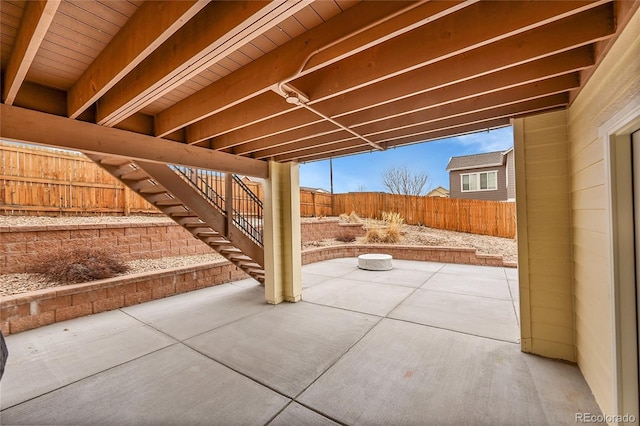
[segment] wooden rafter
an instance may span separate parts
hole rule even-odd
[[[611,36],[614,32],[610,13],[603,13],[599,10],[591,10],[550,24],[542,28],[535,29],[499,42],[479,48],[460,56],[455,56],[333,98],[318,102],[310,101],[319,110],[337,119],[354,112],[371,110],[377,106],[397,100],[399,104],[415,95],[522,65],[521,69],[532,68],[542,63],[532,62],[542,58],[562,54],[560,61],[574,62],[579,55],[582,61],[594,54],[588,44]],[[278,124],[269,122],[240,129],[213,138],[211,145],[217,149],[223,149],[302,125],[307,114],[297,109],[282,116]],[[213,136],[206,134],[205,123],[208,119],[192,126],[201,140]],[[356,122],[348,121],[344,123],[350,125]],[[309,120],[310,125],[318,120]],[[215,116],[209,120],[215,121]]]
[[[392,14],[414,5],[410,2],[363,2],[342,13],[252,62],[226,77],[219,80],[200,91],[179,102],[156,116],[156,135],[161,136],[214,114],[267,91],[279,83],[295,76],[306,59],[316,51],[343,39],[363,27],[371,25]],[[427,19],[435,14],[440,15],[458,10],[460,2],[434,2],[437,7],[428,10],[429,16],[420,15],[420,19]],[[377,41],[378,34],[370,34],[368,38],[360,40],[360,47],[369,46]],[[394,31],[402,31],[401,24],[407,29],[412,27],[413,22],[395,22]],[[339,57],[328,58],[330,64]]]
[[[598,14],[603,20],[611,16],[611,4],[605,4],[598,7],[598,2],[569,1],[547,2],[544,7],[539,7],[533,2],[479,2],[427,25],[402,35],[356,55],[351,56],[323,69],[293,81],[293,85],[307,95],[313,101],[327,99],[418,68],[503,40],[583,11]],[[490,20],[478,20],[478,16],[492,16]],[[420,45],[420,49],[412,48]]]
[[[122,79],[98,101],[97,123],[112,126],[141,109],[159,97],[182,84],[185,80],[197,74],[233,51],[237,47],[247,42],[247,38],[254,37],[256,32],[267,23],[273,24],[287,17],[307,4],[308,0],[291,2],[240,1],[212,2],[154,51],[131,72]]]
[[[188,0],[176,2],[146,2],[117,34],[74,84],[69,91],[67,103],[67,115],[71,118],[75,118],[104,94],[123,77],[132,70],[182,26],[205,6],[209,2],[202,0]]]
[[[7,67],[4,73],[3,88],[3,102],[9,105],[13,104],[16,96],[25,78],[33,60],[46,34],[61,1],[62,0],[35,0],[27,3],[26,8]]]

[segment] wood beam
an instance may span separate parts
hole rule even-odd
[[[567,52],[567,60],[578,60],[572,55],[583,56],[588,45],[596,41],[611,37],[614,33],[612,22],[613,16],[610,9],[597,8],[550,24],[542,28],[537,28],[507,39],[429,65],[324,101],[313,101],[309,103],[325,114],[337,119],[345,115],[433,90],[524,64],[542,58]],[[279,126],[271,120],[259,126],[250,126],[245,130],[231,132],[214,139],[214,146],[218,149],[222,149],[283,131],[287,129],[287,120],[291,120],[299,127],[304,120],[299,110],[283,115]]]
[[[593,65],[595,61],[591,46],[585,46],[580,48],[509,68],[468,80],[429,91],[353,113],[340,117],[340,122],[345,125],[357,127],[399,116],[417,113],[425,109],[483,95],[527,85],[544,80],[580,71]]]
[[[422,123],[447,117],[451,117],[492,108],[560,93],[568,92],[580,86],[579,73],[576,72],[559,76],[478,96],[466,98],[453,102],[447,102],[396,117],[369,123],[355,127],[358,132],[371,137],[375,140],[381,135],[386,133],[422,125]]]
[[[295,80],[293,85],[304,93],[312,100],[326,99],[429,64],[496,42],[592,8],[604,2],[574,1],[560,1],[548,2],[542,7],[536,2],[480,2],[414,30],[387,41],[356,55],[351,56],[321,70]],[[603,14],[610,15],[611,3],[602,5]]]
[[[378,121],[368,123],[357,126],[349,126],[360,134],[375,141],[387,140],[381,135],[391,132],[409,132],[411,128],[433,121],[512,104],[526,100],[535,99],[557,93],[566,92],[579,86],[579,81],[577,72],[509,88],[473,97],[466,97],[457,101],[450,100],[429,106],[430,101],[429,97],[421,99],[427,106],[415,112],[386,118],[382,115]],[[237,146],[233,149],[234,153],[243,155],[250,154],[255,158],[268,158],[289,150],[289,144],[304,148],[313,146],[317,138],[322,137],[324,141],[340,137],[340,129],[325,122],[305,127]]]
[[[284,102],[282,97],[274,92],[269,91],[250,99],[241,104],[222,111],[216,115],[192,124],[186,128],[187,139],[187,143],[194,144],[198,143],[210,138],[253,124],[262,123],[266,120],[273,118],[300,107]]]
[[[416,3],[395,1],[393,2],[363,2],[350,8],[268,53],[163,111],[156,116],[156,135],[162,136],[176,129],[190,124],[212,115],[262,93],[297,74],[309,56],[320,50],[324,49],[372,26],[408,8],[412,9],[416,7]],[[456,10],[461,6],[461,2],[430,2],[420,9],[421,13],[413,15],[413,20],[425,21]],[[386,34],[402,32],[413,25],[407,20],[392,20],[386,28]],[[360,48],[369,47],[378,42],[380,35],[374,32],[362,37],[359,42]],[[326,59],[330,63],[345,54],[340,46],[336,45],[336,56]]]
[[[610,8],[600,7],[515,36],[418,69],[324,101],[310,103],[326,114],[337,117],[398,99],[457,83],[508,68],[591,44],[596,41],[609,38],[616,32],[612,22],[613,16]]]
[[[589,45],[580,48],[509,68],[455,84],[388,103],[383,104],[348,115],[342,116],[339,121],[344,125],[355,128],[376,121],[380,121],[444,104],[527,84],[544,79],[580,70],[594,64],[592,49]],[[274,120],[254,126],[249,126],[213,139],[213,147],[220,150],[235,145],[233,153],[244,154],[270,146],[276,146],[288,137],[293,141],[330,131],[331,127],[319,124],[318,119],[301,110],[291,112]],[[302,128],[306,119],[309,124]],[[292,127],[297,130],[287,131]]]
[[[413,127],[395,129],[391,128],[388,133],[379,135],[376,139],[382,146],[397,139],[417,136],[422,137],[422,135],[475,123],[481,122],[549,109],[553,109],[568,105],[568,94],[561,93],[522,101],[517,101],[476,111],[470,111],[460,108],[462,112],[449,115],[440,116]],[[279,149],[273,148],[253,153],[253,158],[293,158],[297,155],[305,155],[316,150],[321,151],[320,147],[330,148],[334,145],[345,142],[354,138],[336,139],[335,135],[331,138],[317,138],[299,143],[293,143]]]
[[[613,45],[631,18],[640,8],[640,1],[615,0],[614,3],[615,22],[616,32],[614,36],[608,39],[601,41],[595,44],[596,56],[596,66],[590,69],[586,69],[581,72],[581,76],[582,86],[575,91],[571,93],[570,104],[572,104],[576,97],[587,83],[599,65]]]
[[[68,95],[67,115],[71,118],[75,118],[104,94],[173,34],[205,6],[209,2],[201,0],[188,0],[190,1],[145,2],[127,22],[100,54],[89,66],[71,88]]]
[[[252,38],[266,26],[276,24],[294,13],[307,4],[309,0],[301,0],[293,2],[236,1],[211,2],[194,17],[156,49],[143,61],[121,80],[98,101],[98,123],[110,126],[114,125],[189,79]],[[171,133],[178,128],[174,128],[163,135]]]
[[[12,105],[19,90],[25,78],[33,60],[46,34],[61,1],[59,0],[34,0],[27,3],[16,37],[15,42],[4,73],[3,89],[2,93],[3,97],[3,102],[8,105]]]
[[[471,124],[499,118],[510,118],[515,116],[564,107],[568,104],[568,93],[564,92],[548,96],[517,102],[483,110],[467,112],[462,114],[449,116],[413,127],[398,129],[382,134],[377,135],[378,142],[382,143],[389,143],[396,142],[410,138],[421,138],[425,134],[457,127],[463,124]]]
[[[305,151],[303,155],[293,156],[279,156],[274,158],[274,161],[284,162],[289,161],[309,162],[350,155],[367,153],[373,151],[369,145],[358,142],[346,142],[343,144],[336,144],[331,149],[319,150],[319,152]],[[501,118],[485,122],[465,125],[456,128],[432,133],[420,140],[411,143],[420,142],[424,142],[451,137],[508,126],[511,120],[507,118]]]
[[[46,145],[90,153],[113,155],[138,160],[167,164],[174,164],[240,174],[264,178],[268,178],[268,166],[266,162],[261,161],[170,141],[137,133],[116,129],[7,105],[0,103],[0,138],[13,141]]]

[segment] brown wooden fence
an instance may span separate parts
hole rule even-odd
[[[157,209],[126,187],[84,155],[64,151],[0,143],[0,214],[31,214],[35,215],[60,214],[105,214],[118,215],[134,213],[160,213]]]
[[[161,214],[155,207],[130,190],[84,155],[64,151],[0,143],[0,214],[31,214],[36,215],[59,214],[98,214],[127,215],[132,213]],[[408,224],[420,224],[435,228],[513,238],[516,232],[515,217],[515,203],[394,195],[383,193],[364,193],[332,194],[314,191],[300,190],[300,208],[302,216],[333,216],[354,211],[363,217],[380,218],[383,211],[400,213]],[[245,179],[245,183],[262,199],[262,184]]]
[[[333,215],[332,202],[332,196],[330,193],[326,193],[300,189],[300,206],[301,216],[306,217],[314,217],[331,216]]]
[[[354,211],[362,217],[380,218],[382,212],[396,212],[405,218],[405,223],[415,225],[422,225],[434,228],[463,232],[512,238],[516,236],[515,203],[433,197],[395,195],[384,193],[359,193],[335,194],[333,198],[334,208],[334,214],[349,213]]]

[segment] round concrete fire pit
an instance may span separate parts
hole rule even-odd
[[[392,269],[392,256],[387,254],[364,254],[359,256],[358,257],[358,266],[360,269],[376,271],[384,271]]]

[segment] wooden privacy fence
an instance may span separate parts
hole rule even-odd
[[[0,214],[102,214],[125,215],[132,213],[161,214],[158,210],[82,154],[64,151],[0,143]],[[300,191],[300,208],[302,216],[333,216],[354,211],[363,217],[380,218],[382,211],[396,212],[404,216],[406,224],[418,224],[441,229],[512,238],[516,235],[515,212],[515,203],[397,195],[382,193],[365,193],[332,194],[305,189]],[[244,178],[244,183],[262,199],[262,184]]]
[[[82,154],[66,151],[3,143],[0,142],[0,214],[64,215],[93,214],[126,215],[131,214],[162,214],[152,205],[125,186],[103,169]],[[331,194],[301,190],[301,215],[306,216],[331,216]],[[206,176],[207,183],[214,188],[224,197],[224,179],[220,173],[213,173]],[[243,181],[260,199],[264,198],[262,184],[243,177]]]
[[[108,173],[82,154],[50,149],[0,143],[0,214],[101,214],[160,213],[157,209],[123,185]]]
[[[333,199],[335,215],[354,211],[362,217],[380,218],[383,211],[390,212],[396,212],[405,218],[405,223],[413,225],[422,225],[433,228],[510,238],[514,238],[516,234],[515,203],[433,197],[396,195],[384,193],[362,193],[334,194]]]
[[[304,217],[312,217],[333,216],[332,201],[332,195],[328,193],[306,190],[300,189],[300,214]]]

